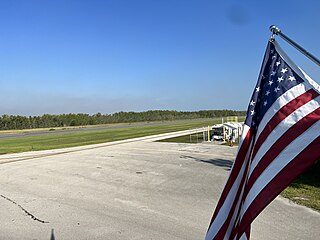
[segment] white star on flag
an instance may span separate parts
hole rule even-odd
[[[279,91],[281,90],[279,89],[281,88],[277,87],[273,90],[277,93]]]
[[[277,80],[279,83],[284,80],[283,76],[277,78],[279,79]]]
[[[291,81],[295,81],[296,80],[294,76],[290,76],[288,79]]]
[[[287,68],[282,68],[281,71],[282,73],[286,73],[288,70]]]

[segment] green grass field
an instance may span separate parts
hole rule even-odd
[[[295,181],[288,187],[283,191],[281,195],[299,204],[304,205],[317,210],[320,211],[320,160],[315,165],[311,167],[308,171],[303,174]]]
[[[167,124],[162,124],[150,126],[139,126],[132,128],[125,128],[102,130],[98,131],[74,133],[52,134],[38,136],[22,137],[4,139],[0,139],[0,154],[23,152],[63,148],[107,142],[108,142],[145,136],[156,134],[166,133],[211,125],[219,122],[219,120],[204,119],[203,121],[178,123],[175,122]]]
[[[203,137],[202,133],[200,133],[198,134],[187,135],[171,138],[166,139],[157,141],[160,142],[168,142],[185,143],[191,143],[193,144],[198,143],[203,141]]]

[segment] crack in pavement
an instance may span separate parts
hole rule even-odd
[[[41,223],[48,223],[50,222],[46,221],[40,219],[36,217],[32,214],[29,212],[19,204],[17,203],[13,200],[3,195],[0,195],[3,198],[16,205],[24,212],[34,220],[37,221]]]

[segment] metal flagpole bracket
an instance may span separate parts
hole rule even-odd
[[[272,43],[274,40],[274,35],[278,35],[294,47],[311,60],[319,66],[320,66],[320,60],[307,51],[299,45],[284,34],[281,31],[277,26],[273,25],[271,25],[270,28],[269,28],[272,33],[270,40]]]
[[[278,35],[278,33],[282,32],[281,31],[277,26],[273,25],[271,25],[269,29],[270,29],[270,30],[273,34]]]
[[[271,25],[273,26],[269,26],[271,27],[269,28],[272,33],[271,37],[270,37],[269,41],[272,42],[275,40],[274,35],[279,35],[277,34],[281,32],[281,30],[279,28],[274,25]]]

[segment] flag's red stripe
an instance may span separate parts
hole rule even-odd
[[[210,226],[217,215],[227,196],[234,182],[235,181],[242,166],[249,147],[250,146],[251,138],[251,133],[250,129],[249,129],[245,138],[239,150],[235,161],[232,170],[228,179],[225,187],[222,193],[218,203],[215,209],[215,211],[209,226]]]
[[[284,168],[281,170],[273,180],[269,182],[267,186],[260,192],[244,214],[242,219],[238,228],[238,234],[241,235],[247,228],[251,223],[270,202],[279,194],[296,178],[302,173],[313,165],[320,157],[320,136],[314,140],[301,152]]]
[[[312,89],[311,89],[296,98],[292,100],[280,109],[270,120],[266,126],[261,133],[254,147],[252,158],[253,159],[263,143],[266,139],[268,136],[279,123],[289,115],[302,106],[316,97],[319,96],[319,93]]]
[[[249,226],[245,232],[246,239],[250,239],[250,237],[251,225],[249,225]],[[240,239],[242,235],[241,236],[237,236],[236,239],[239,240]],[[229,239],[235,239],[233,238],[235,237],[231,238]]]
[[[242,235],[237,235],[238,225],[239,227],[239,222],[237,222],[237,224],[234,228],[229,238],[230,239],[234,239],[238,240],[240,239]],[[246,238],[249,239],[250,239],[251,231],[251,226],[250,224],[245,232]]]
[[[251,230],[250,232],[251,228],[251,225],[249,225],[249,226],[245,232],[247,239],[250,239],[250,234]],[[240,236],[239,235],[239,237],[240,237]]]
[[[248,170],[249,165],[249,161],[247,161],[244,173],[240,184],[238,189],[236,190],[237,192],[236,196],[232,204],[231,209],[226,220],[216,235],[214,239],[224,239],[226,232],[227,231],[230,224],[230,222],[234,214],[236,206],[240,200],[242,190],[246,182],[246,178]],[[239,207],[240,210],[241,206],[241,204]]]
[[[243,197],[245,198],[253,185],[257,179],[261,174],[268,166],[283,150],[283,149],[304,132],[311,126],[320,119],[320,107],[314,111],[308,114],[289,129],[277,140],[263,157],[259,160],[259,164],[256,166],[251,175],[246,186],[245,192]]]

